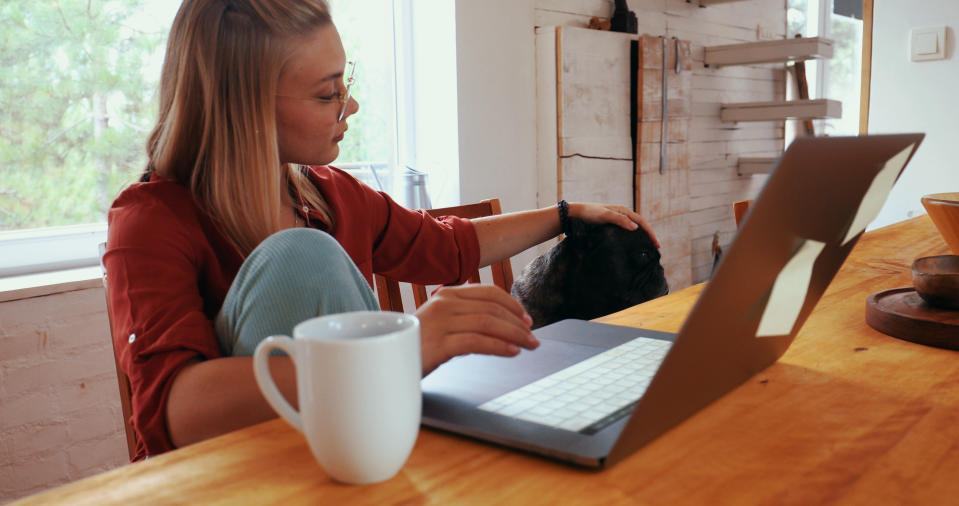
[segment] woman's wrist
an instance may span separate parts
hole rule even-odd
[[[561,200],[556,204],[559,216],[560,228],[561,233],[566,234],[569,228],[569,205],[566,200]]]

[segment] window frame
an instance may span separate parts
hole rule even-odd
[[[106,241],[107,226],[105,222],[5,231],[0,232],[0,258],[4,259],[0,267],[0,279],[86,267],[96,266],[99,262],[98,244]]]

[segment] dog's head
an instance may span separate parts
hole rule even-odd
[[[660,254],[647,233],[641,227],[634,231],[628,231],[616,225],[589,225],[577,219],[570,219],[569,231],[565,239],[528,265],[513,284],[511,292],[521,303],[533,319],[533,327],[537,328],[567,318],[591,319],[624,309],[668,293],[668,287],[660,261]]]

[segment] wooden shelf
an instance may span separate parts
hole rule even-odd
[[[737,164],[737,170],[739,175],[764,174],[769,173],[779,157],[745,157],[743,158],[739,158]]]
[[[797,38],[705,47],[704,63],[708,66],[720,66],[754,64],[808,60],[818,58],[827,59],[832,57],[834,44],[832,40],[819,37]]]
[[[720,119],[727,122],[744,121],[763,121],[793,119],[810,119],[841,118],[842,106],[840,101],[825,99],[818,99],[814,100],[802,100],[721,104]]]

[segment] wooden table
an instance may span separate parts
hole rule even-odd
[[[959,353],[909,343],[874,331],[864,323],[865,298],[874,291],[910,285],[909,266],[915,257],[948,252],[928,218],[924,216],[867,233],[856,247],[790,349],[780,361],[619,464],[605,471],[588,471],[431,430],[422,430],[410,459],[396,478],[373,486],[345,486],[331,481],[313,458],[302,436],[280,420],[264,423],[27,498],[25,504],[194,503],[381,503],[664,504],[820,504],[829,503],[956,504],[959,500]],[[696,286],[604,318],[603,322],[677,331],[702,286]]]

